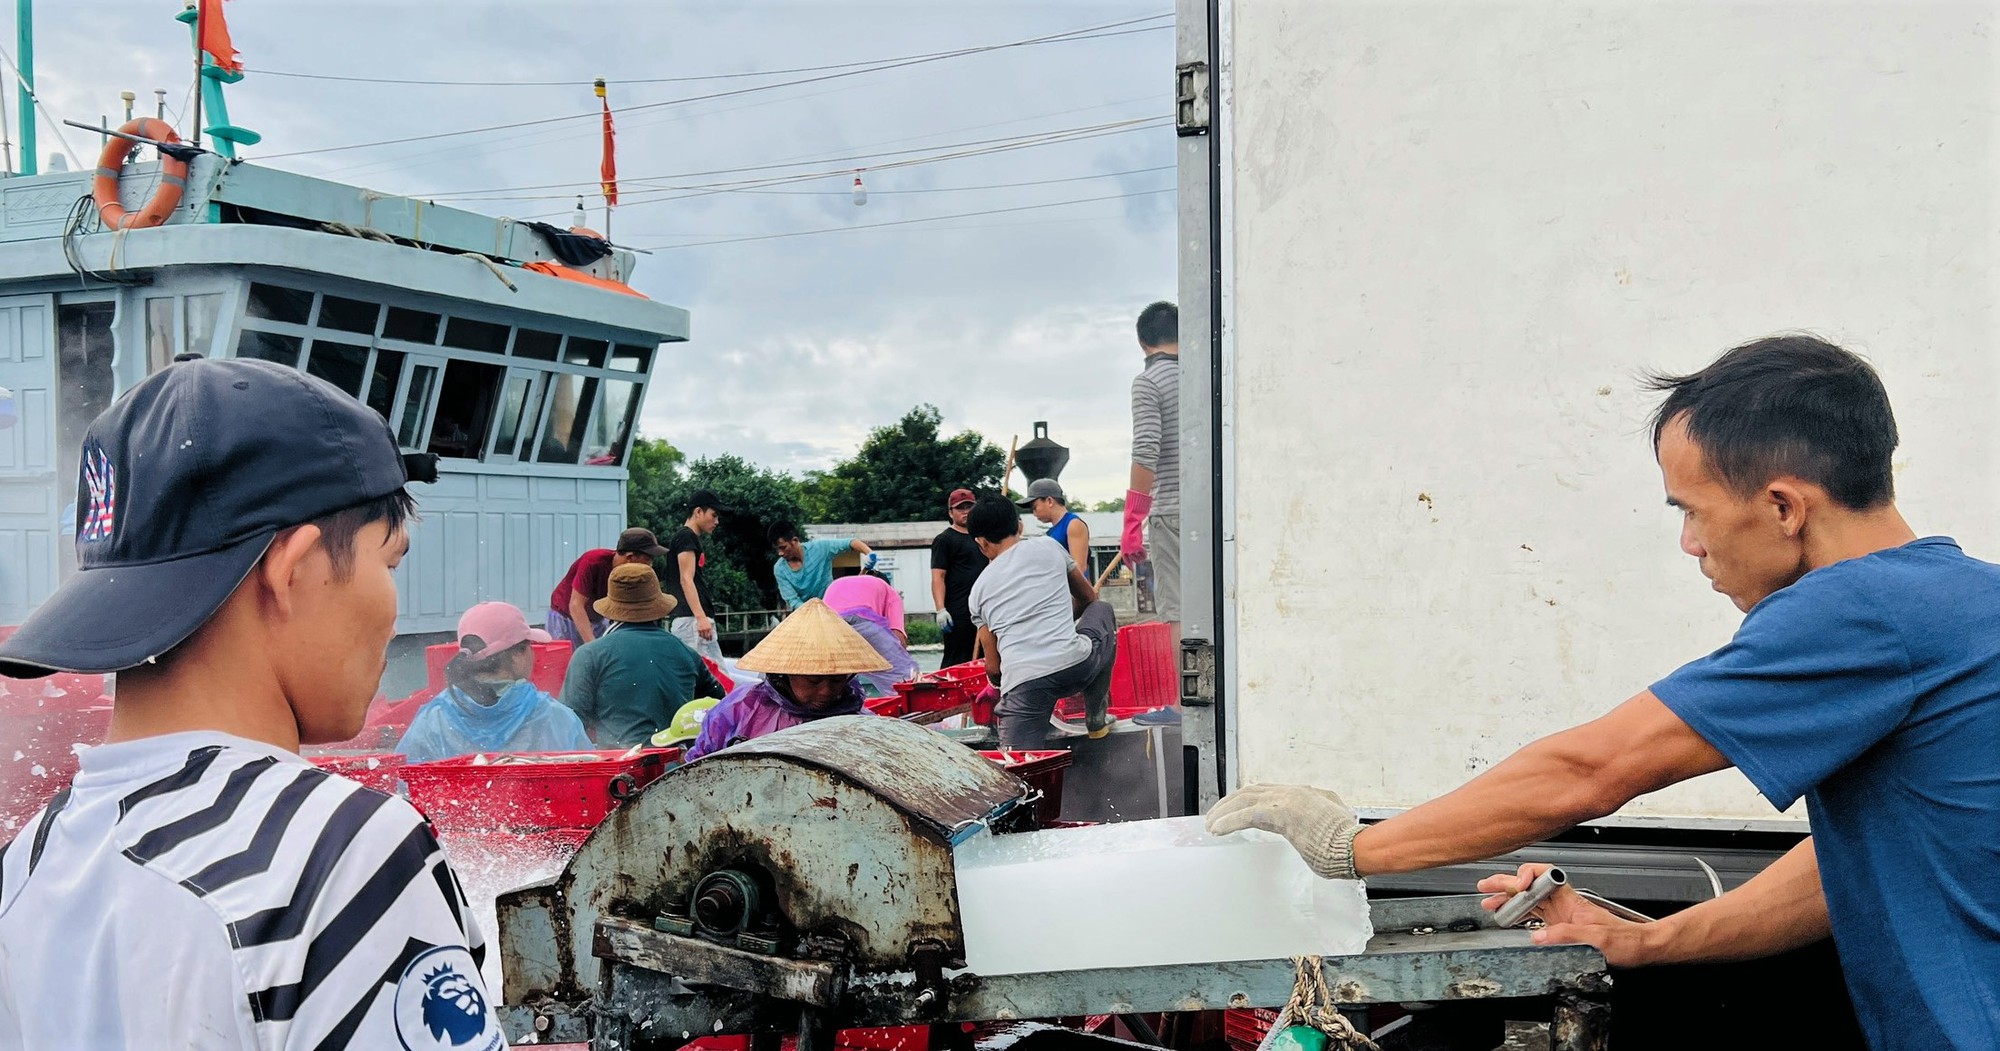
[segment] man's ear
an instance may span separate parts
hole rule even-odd
[[[1777,524],[1787,538],[1796,538],[1804,528],[1808,510],[1814,503],[1812,497],[1796,478],[1785,477],[1773,481],[1766,487],[1764,496],[1771,509]]]
[[[303,565],[321,545],[322,533],[318,525],[306,524],[279,533],[253,573],[270,602],[272,612],[280,616],[291,616]]]

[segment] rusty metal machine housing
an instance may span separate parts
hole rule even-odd
[[[1032,821],[1028,787],[991,762],[920,726],[886,718],[842,717],[810,723],[719,752],[666,774],[601,824],[557,878],[503,895],[497,904],[507,1035],[631,1051],[680,1048],[692,1036],[749,1032],[764,1051],[783,1033],[798,1034],[797,1051],[827,1051],[838,1028],[1280,1006],[1290,997],[1296,973],[1293,960],[1260,960],[984,977],[966,972],[952,848],[985,827],[1003,833]],[[1604,958],[1589,946],[1533,946],[1523,931],[1498,929],[1473,895],[1374,902],[1375,937],[1363,954],[1325,960],[1327,984],[1339,1005],[1532,998],[1556,1001],[1556,1051],[1601,1048],[1606,987]],[[968,1044],[958,1025],[933,1029],[956,1047]],[[1200,922],[1196,917],[1161,917],[1162,922]]]

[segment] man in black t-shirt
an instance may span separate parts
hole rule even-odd
[[[969,600],[973,586],[987,565],[987,559],[967,530],[967,518],[975,503],[975,496],[969,489],[953,490],[948,499],[950,526],[935,537],[931,548],[932,592],[944,643],[943,666],[951,666],[972,660],[977,630],[970,619]]]
[[[712,615],[713,608],[705,577],[706,555],[702,539],[717,528],[723,509],[713,491],[701,488],[690,495],[688,518],[667,544],[669,567],[662,582],[664,593],[677,600],[669,624],[671,632],[698,654],[719,662],[722,656]]]

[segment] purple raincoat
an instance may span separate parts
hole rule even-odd
[[[864,691],[858,678],[840,702],[826,710],[814,711],[799,706],[768,681],[748,683],[735,689],[704,718],[700,734],[684,755],[689,762],[716,751],[806,722],[834,716],[858,714],[863,711]]]

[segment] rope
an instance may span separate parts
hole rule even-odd
[[[1333,1006],[1333,998],[1325,979],[1321,957],[1317,956],[1292,957],[1295,970],[1295,980],[1291,998],[1281,1012],[1275,1028],[1293,1024],[1309,1026],[1327,1035],[1330,1046],[1356,1051],[1380,1051],[1379,1047],[1365,1035],[1356,1030],[1351,1022]]]

